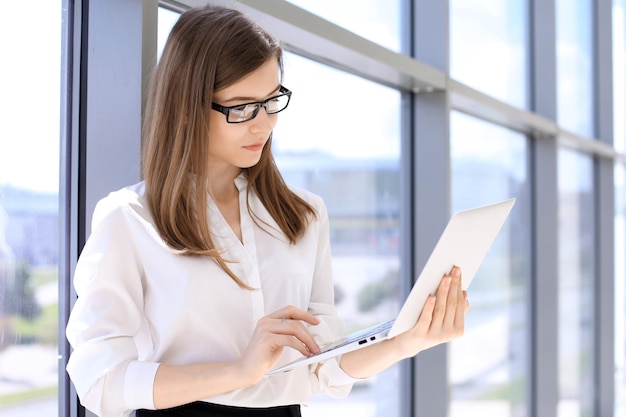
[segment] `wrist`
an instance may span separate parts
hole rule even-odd
[[[385,340],[381,343],[385,343],[389,346],[385,347],[391,352],[394,357],[398,358],[398,360],[402,360],[412,356],[408,354],[407,350],[401,340],[399,336],[393,337],[395,338]]]
[[[386,340],[391,343],[389,347],[400,360],[407,359],[415,356],[424,349],[419,346],[419,341],[414,340],[407,336],[407,334],[401,334],[391,339]]]
[[[241,358],[237,360],[230,363],[229,367],[232,374],[235,379],[238,383],[238,389],[246,388],[254,385],[262,379],[264,375],[259,375],[249,368],[243,359]]]

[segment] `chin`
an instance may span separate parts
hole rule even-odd
[[[255,160],[243,161],[242,163],[238,164],[239,168],[246,169],[246,168],[250,168],[258,164],[260,160],[260,158],[256,158]]]

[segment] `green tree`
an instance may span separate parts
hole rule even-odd
[[[15,277],[4,277],[4,282],[0,284],[4,286],[3,303],[3,311],[0,312],[5,315],[13,315],[21,317],[27,320],[35,320],[41,313],[41,308],[38,304],[35,295],[34,289],[31,284],[31,274],[28,265],[24,262],[17,262],[15,269]]]
[[[357,302],[359,311],[364,312],[368,312],[374,309],[384,301],[396,295],[398,291],[398,271],[395,269],[391,269],[378,281],[364,285],[359,292],[357,296]]]

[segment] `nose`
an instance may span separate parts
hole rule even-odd
[[[255,118],[250,121],[250,128],[253,133],[265,133],[269,134],[273,129],[276,123],[276,114],[268,115],[266,109],[263,107],[261,107]]]

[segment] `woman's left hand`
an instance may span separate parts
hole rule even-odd
[[[408,331],[397,336],[393,339],[402,357],[406,358],[414,356],[421,351],[461,336],[464,332],[464,320],[469,307],[467,292],[462,289],[461,269],[455,265],[448,274],[443,277],[435,295],[429,297],[415,326]]]

